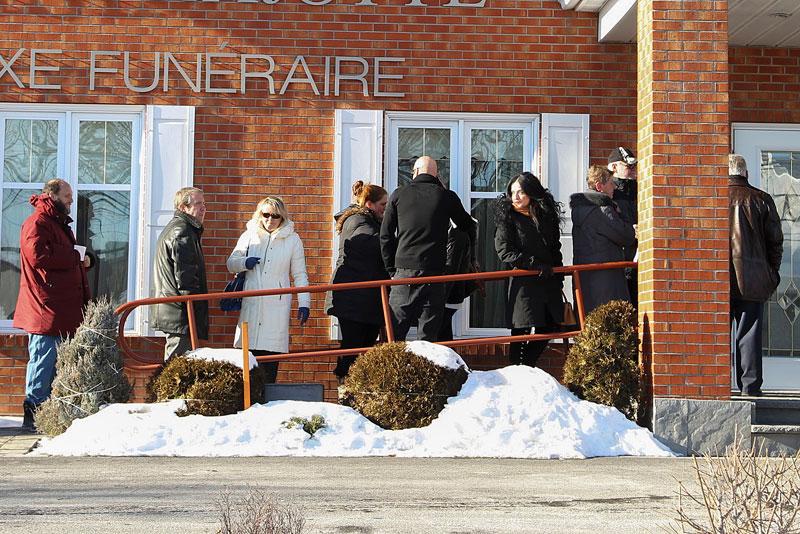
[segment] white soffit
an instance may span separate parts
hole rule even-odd
[[[749,46],[800,47],[800,0],[729,0],[729,27],[730,45]]]
[[[598,19],[598,40],[601,42],[630,42],[635,41],[637,29],[637,17],[636,0],[610,0],[605,2],[599,12]]]
[[[729,43],[735,46],[800,47],[800,0],[729,0]],[[558,0],[563,9],[598,12],[598,41],[603,42],[636,42],[636,0]]]

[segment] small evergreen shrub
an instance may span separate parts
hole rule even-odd
[[[564,369],[564,384],[580,398],[593,402],[615,407],[631,420],[636,421],[642,408],[641,395],[641,371],[638,362],[638,343],[635,310],[629,302],[616,300],[605,304],[597,308],[587,316],[584,328],[576,339],[567,356]]]
[[[326,421],[322,415],[314,414],[310,419],[296,416],[289,419],[289,420],[282,423],[285,428],[290,429],[300,426],[312,439],[315,433],[320,430],[327,427]]]
[[[345,389],[350,398],[351,406],[373,422],[385,429],[401,429],[427,426],[441,412],[449,397],[456,395],[467,378],[467,372],[462,367],[456,370],[439,367],[426,358],[417,355],[407,350],[405,342],[382,344],[371,349],[358,358],[352,366],[345,380]]]
[[[74,420],[94,414],[105,404],[128,402],[131,387],[123,371],[123,360],[117,345],[118,318],[114,312],[114,307],[106,296],[88,304],[84,312],[84,319],[72,338],[67,339],[57,347],[56,372],[51,397],[40,406],[35,415],[35,425],[39,431],[49,436],[59,435],[65,431]]]
[[[148,385],[149,402],[159,402],[171,399],[187,399],[186,408],[175,412],[179,416],[196,414],[210,416],[230,415],[242,410],[244,401],[242,369],[230,363],[192,358],[184,356],[176,356],[169,359],[159,373],[155,375]],[[260,403],[264,401],[265,374],[259,366],[250,370],[251,399],[253,403]]]

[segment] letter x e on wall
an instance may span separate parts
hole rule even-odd
[[[25,50],[25,48],[21,48],[7,62],[4,57],[0,53],[0,66],[2,66],[2,70],[0,70],[0,78],[1,80],[7,71],[18,86],[21,88],[25,88],[25,85],[21,81],[12,68],[12,66]]]

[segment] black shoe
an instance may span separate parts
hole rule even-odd
[[[741,394],[742,396],[755,397],[759,397],[763,396],[763,393],[761,389],[757,389],[755,390],[748,390],[750,391],[743,390]]]
[[[22,428],[29,431],[35,431],[34,413],[36,408],[34,404],[26,400],[23,402],[23,406],[24,414]]]

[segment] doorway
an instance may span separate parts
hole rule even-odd
[[[781,220],[784,237],[784,249],[780,271],[781,281],[777,289],[764,306],[763,359],[764,390],[800,392],[800,125],[756,124],[733,124],[733,139],[734,151],[746,158],[750,184],[770,194],[774,200]]]

